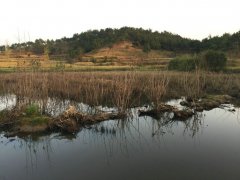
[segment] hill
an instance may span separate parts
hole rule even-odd
[[[48,69],[56,70],[60,68],[64,68],[66,70],[119,70],[142,69],[146,70],[153,69],[161,69],[165,68],[169,61],[174,55],[171,51],[157,50],[150,50],[149,52],[145,52],[139,47],[135,45],[129,41],[122,41],[109,46],[97,49],[87,53],[82,54],[78,59],[73,62],[68,60],[64,60],[64,56],[60,55],[52,55],[48,56],[44,55],[36,55],[23,52],[16,53],[12,52],[6,53],[0,53],[0,68],[7,70],[33,70],[39,68],[47,70]]]
[[[50,55],[61,55],[67,59],[75,59],[83,54],[103,48],[107,47],[111,47],[115,44],[125,41],[129,41],[136,47],[143,50],[144,52],[148,52],[152,50],[170,51],[176,53],[199,53],[199,52],[211,49],[214,50],[220,50],[231,54],[232,55],[239,56],[240,44],[240,31],[233,34],[227,34],[227,33],[220,37],[210,37],[206,38],[201,41],[182,37],[176,34],[164,31],[165,32],[159,32],[150,30],[146,30],[139,28],[124,27],[119,29],[113,29],[109,28],[98,30],[91,30],[79,34],[75,34],[70,38],[65,37],[60,39],[54,40],[49,40],[45,41],[41,39],[38,39],[33,42],[28,42],[13,44],[7,48],[15,52],[23,51],[34,54],[41,55],[47,53]],[[1,46],[0,51],[3,51],[7,50],[5,46]]]
[[[95,63],[108,64],[106,63],[112,62],[109,64],[120,65],[154,65],[158,64],[159,65],[163,65],[167,64],[169,59],[175,55],[170,51],[152,50],[148,52],[145,52],[140,48],[134,45],[132,42],[128,41],[123,41],[112,45],[111,47],[106,47],[95,50],[85,54],[82,57],[82,61],[95,61]]]
[[[188,54],[197,54],[210,49],[215,50],[222,51],[226,53],[229,59],[227,63],[231,69],[239,69],[240,65],[240,31],[233,34],[225,34],[219,37],[210,37],[206,38],[201,41],[182,37],[176,34],[164,31],[165,32],[160,32],[138,28],[124,27],[119,29],[112,29],[110,28],[98,30],[91,30],[78,34],[74,34],[73,37],[54,40],[46,40],[38,39],[33,42],[28,42],[12,44],[11,46],[0,46],[0,67],[11,68],[15,68],[19,66],[30,67],[39,64],[45,68],[59,68],[59,64],[63,63],[67,67],[75,69],[88,69],[95,68],[104,69],[109,68],[130,69],[134,67],[141,68],[144,66],[145,69],[160,69],[165,68],[170,59],[179,55]],[[50,59],[52,61],[45,61]]]

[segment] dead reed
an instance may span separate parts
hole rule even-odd
[[[65,100],[67,99],[85,103],[93,107],[102,105],[103,106],[115,106],[120,112],[124,111],[130,107],[153,103],[156,109],[164,100],[183,96],[194,98],[198,98],[207,94],[228,94],[237,97],[240,95],[240,76],[233,74],[222,74],[210,73],[198,71],[191,73],[167,72],[164,72],[46,72],[18,73],[0,74],[0,92],[2,95],[7,94],[15,94],[17,97],[17,101],[20,105],[24,100],[27,104],[32,101],[37,101],[41,100],[44,106],[49,98],[55,98],[61,100]]]

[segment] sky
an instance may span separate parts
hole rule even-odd
[[[186,37],[200,40],[209,36],[221,35],[225,33],[233,33],[240,30],[240,13],[239,9],[240,5],[240,0],[5,0],[0,2],[0,44],[8,44],[27,41],[29,40],[33,41],[38,38],[47,39],[56,39],[64,37],[71,37],[73,34],[95,29],[118,28],[125,26],[148,29],[155,31],[168,31]]]

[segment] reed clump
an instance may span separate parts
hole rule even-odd
[[[235,97],[239,97],[240,91],[240,76],[233,74],[211,73],[201,71],[197,71],[189,73],[185,72],[171,72],[166,71],[162,72],[47,72],[17,73],[1,74],[0,83],[0,94],[4,95],[8,94],[12,94],[16,95],[16,104],[19,105],[32,103],[36,101],[41,101],[42,107],[46,106],[48,98],[53,98],[61,100],[73,100],[77,102],[82,102],[92,107],[101,106],[116,107],[119,112],[123,112],[132,107],[153,103],[154,107],[158,108],[162,102],[168,99],[184,96],[193,99],[201,98],[207,94],[227,94]]]
[[[158,110],[159,109],[161,108],[161,105],[163,101],[163,98],[167,92],[168,82],[169,84],[169,78],[166,73],[162,73],[157,72],[159,73],[150,73],[148,79],[147,77],[146,83],[144,88],[144,92],[148,98],[148,101],[153,103],[154,108]]]

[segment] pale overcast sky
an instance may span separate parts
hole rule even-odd
[[[75,33],[79,33],[91,29],[98,29],[110,27],[113,28],[119,28],[123,26],[140,27],[160,31],[166,30],[180,35],[186,37],[197,39],[201,39],[211,35],[221,35],[225,32],[233,33],[240,30],[240,0],[2,0],[0,4],[0,44],[17,42],[20,35],[21,41],[30,39],[32,41],[37,38],[50,39],[60,38],[65,36],[70,37]]]

